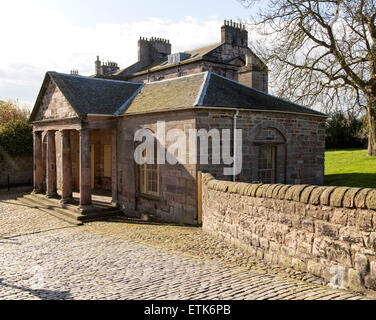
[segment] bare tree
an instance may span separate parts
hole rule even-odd
[[[311,107],[316,106],[327,112],[333,108],[341,106],[352,113],[364,108],[368,117],[368,133],[369,137],[368,156],[376,156],[376,28],[375,24],[376,14],[376,0],[271,0],[267,1],[253,0],[239,0],[244,6],[249,7],[262,2],[261,8],[256,16],[252,17],[250,24],[258,30],[268,40],[266,46],[264,41],[260,44],[254,43],[254,49],[268,65],[279,95]]]

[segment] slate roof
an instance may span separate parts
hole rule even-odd
[[[117,80],[108,80],[72,75],[62,74],[54,72],[48,72],[34,108],[31,118],[32,119],[44,94],[49,79],[53,80],[70,103],[78,115],[96,114],[115,115],[170,111],[173,110],[192,109],[200,107],[212,108],[221,108],[288,112],[327,117],[322,113],[314,110],[270,95],[211,72],[205,72],[173,79],[144,84],[135,83]]]
[[[169,110],[173,110],[185,108],[190,108],[194,107],[204,84],[207,73],[201,73],[190,76],[187,76],[178,78],[150,83],[145,85],[126,109],[125,113],[128,114],[145,112]]]
[[[75,75],[64,74],[55,72],[47,72],[47,73],[30,119],[33,119],[42,100],[48,84],[50,80],[54,81],[73,108],[78,115],[81,116],[89,114],[112,115],[138,91],[142,84],[123,81],[100,79]]]
[[[196,49],[187,51],[184,52],[191,56],[184,60],[179,63],[171,64],[166,64],[168,57],[164,58],[146,67],[139,71],[129,75],[133,77],[147,73],[172,68],[178,65],[187,64],[202,60],[206,57],[205,56],[225,43],[216,43],[211,45]],[[114,76],[119,75],[127,69],[123,69],[118,72]]]
[[[255,110],[262,110],[288,112],[307,114],[326,117],[326,115],[320,112],[268,94],[213,73],[208,72],[146,84],[132,101],[125,109],[125,114],[140,113],[145,112],[174,110],[199,107],[216,107]]]
[[[323,113],[317,111],[271,95],[221,76],[214,73],[210,73],[207,80],[205,92],[200,105],[211,107],[224,107],[257,110],[264,110],[288,112],[327,116]]]

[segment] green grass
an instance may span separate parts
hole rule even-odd
[[[347,149],[343,150],[328,150],[326,153],[325,185],[332,186],[346,186],[353,187],[376,188],[376,157],[367,157],[367,150],[361,149]]]

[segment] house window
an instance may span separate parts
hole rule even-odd
[[[259,172],[258,176],[260,181],[265,184],[271,184],[275,183],[276,179],[276,153],[277,147],[273,146],[260,146],[259,163]]]
[[[143,194],[155,196],[160,196],[160,169],[157,163],[157,151],[155,148],[154,155],[154,164],[150,164],[138,165],[139,181],[139,192]],[[146,151],[144,151],[143,156],[146,157]]]

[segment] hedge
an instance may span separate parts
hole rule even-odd
[[[33,150],[33,137],[32,128],[30,124],[25,120],[13,120],[0,126],[0,148],[6,152],[11,155],[18,155],[34,151]]]

